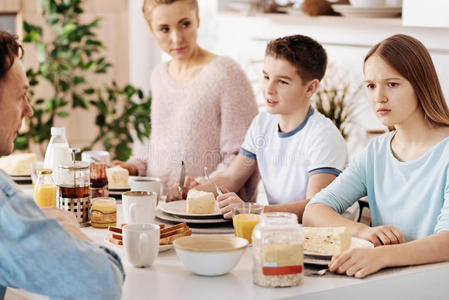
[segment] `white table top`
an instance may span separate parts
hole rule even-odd
[[[174,249],[160,253],[153,265],[149,268],[134,268],[127,262],[121,247],[106,242],[107,230],[97,229],[88,227],[81,230],[97,243],[110,247],[118,253],[122,259],[126,274],[126,280],[124,286],[122,299],[130,300],[139,299],[207,299],[211,298],[215,299],[273,299],[297,297],[301,295],[306,295],[307,299],[349,299],[355,297],[361,297],[361,299],[417,299],[447,299],[449,295],[449,286],[446,281],[449,276],[449,263],[444,263],[384,270],[364,279],[357,279],[341,275],[327,274],[321,277],[304,277],[302,284],[298,287],[284,288],[263,288],[252,283],[252,248],[248,247],[236,268],[226,275],[214,277],[207,277],[195,275],[186,268],[176,254]],[[121,208],[119,204],[118,217],[121,221]]]
[[[320,277],[304,277],[302,284],[298,287],[284,288],[263,288],[252,283],[252,247],[247,248],[238,265],[229,273],[223,276],[211,277],[198,276],[188,270],[177,256],[174,249],[160,253],[151,268],[134,268],[126,261],[122,248],[108,243],[105,239],[108,233],[106,229],[96,229],[89,226],[81,230],[96,243],[109,247],[117,252],[121,258],[125,269],[126,275],[122,298],[124,300],[153,299],[215,299],[259,299],[298,298],[302,296],[307,299],[407,299],[449,299],[449,286],[446,281],[449,276],[449,263],[443,263],[383,270],[364,279],[358,279],[330,273]],[[121,220],[121,205],[118,205],[118,220]]]

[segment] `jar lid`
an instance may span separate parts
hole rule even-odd
[[[38,175],[43,174],[52,174],[52,170],[50,169],[40,169],[36,170],[36,172]]]
[[[79,170],[88,169],[89,167],[89,163],[81,161],[76,161],[73,163],[59,165],[60,170],[61,169],[74,170]]]

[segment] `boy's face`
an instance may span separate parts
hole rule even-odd
[[[20,60],[16,58],[11,68],[6,75],[0,82],[0,118],[1,122],[0,131],[0,155],[7,155],[11,153],[14,145],[14,141],[21,126],[23,117],[29,117],[34,113],[28,102],[26,94],[29,87],[28,81],[22,64]]]
[[[263,90],[263,94],[268,112],[272,114],[288,115],[294,113],[298,110],[309,104],[308,99],[314,94],[308,91],[308,83],[304,84],[302,79],[297,73],[295,67],[286,60],[281,58],[276,58],[267,54],[264,60],[263,77],[263,82],[262,86]]]

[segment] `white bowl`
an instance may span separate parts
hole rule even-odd
[[[386,0],[349,0],[350,4],[354,7],[367,8],[374,8],[385,7],[385,4]]]
[[[229,272],[237,265],[248,244],[248,240],[241,238],[232,236],[210,235],[197,235],[178,238],[173,243],[177,254],[185,266],[195,274],[206,276],[216,276],[225,274]]]

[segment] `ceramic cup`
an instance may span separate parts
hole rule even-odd
[[[124,223],[127,224],[152,223],[154,222],[156,206],[157,202],[157,197],[156,193],[152,192],[138,191],[130,191],[128,192],[122,193],[122,202]]]
[[[160,227],[156,224],[131,224],[123,226],[123,243],[125,250],[125,255],[128,262],[135,267],[150,267],[153,263],[157,256],[159,251]]]
[[[159,178],[153,177],[134,177],[130,179],[130,185],[131,191],[142,191],[153,192],[157,194],[157,196],[158,200],[159,200],[161,193],[162,188],[162,184]]]

